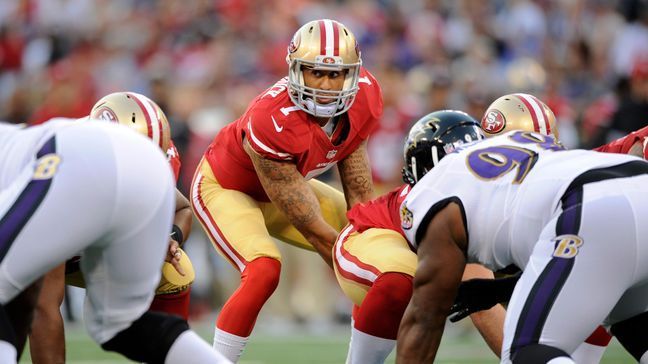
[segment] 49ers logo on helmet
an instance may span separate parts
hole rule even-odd
[[[104,120],[112,122],[118,122],[118,119],[116,115],[112,109],[105,107],[100,107],[95,110],[95,111],[91,116],[92,118],[97,119]]]
[[[506,125],[506,121],[503,113],[495,109],[491,109],[485,114],[481,121],[481,126],[484,131],[490,134],[496,134],[500,132],[504,129]]]
[[[296,52],[300,45],[301,37],[299,33],[295,35],[291,41],[288,47],[288,52],[290,53],[292,53]]]
[[[336,62],[336,60],[332,57],[326,57],[322,59],[322,63],[327,64],[335,64]]]

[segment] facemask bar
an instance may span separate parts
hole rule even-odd
[[[292,102],[302,110],[317,117],[331,117],[339,115],[349,110],[353,103],[356,95],[359,89],[358,84],[361,61],[355,64],[333,65],[334,66],[294,59],[290,64],[289,71],[289,86],[290,90],[289,94]],[[302,67],[309,67],[327,71],[342,71],[347,70],[342,90],[330,90],[326,91],[305,86],[302,70]],[[321,104],[316,102],[316,97],[334,99],[331,103]]]

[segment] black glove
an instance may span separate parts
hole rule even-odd
[[[513,276],[495,279],[472,279],[462,282],[459,287],[455,302],[450,310],[450,321],[455,322],[459,321],[473,313],[489,309],[499,303],[507,302],[510,298],[521,273],[521,272]]]

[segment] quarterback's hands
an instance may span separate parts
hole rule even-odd
[[[455,322],[459,321],[473,313],[489,309],[499,303],[507,302],[510,298],[521,273],[515,274],[517,275],[495,279],[473,279],[462,282],[459,287],[455,301],[450,310],[450,314],[449,318],[451,322]]]
[[[179,249],[179,243],[173,239],[170,239],[167,254],[165,261],[170,263],[180,275],[185,276],[185,273],[180,264],[180,259],[182,255],[182,250]]]

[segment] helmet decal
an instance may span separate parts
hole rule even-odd
[[[296,52],[300,45],[301,37],[302,36],[298,33],[296,34],[295,34],[289,45],[288,50],[289,53],[293,53]]]
[[[496,109],[491,109],[485,114],[481,121],[481,126],[484,131],[489,134],[496,134],[501,132],[505,128],[506,124],[506,120],[503,113]]]
[[[103,106],[99,106],[94,110],[93,111],[91,115],[91,118],[99,119],[111,122],[113,122],[117,123],[118,119],[116,115],[113,110],[107,107]]]

